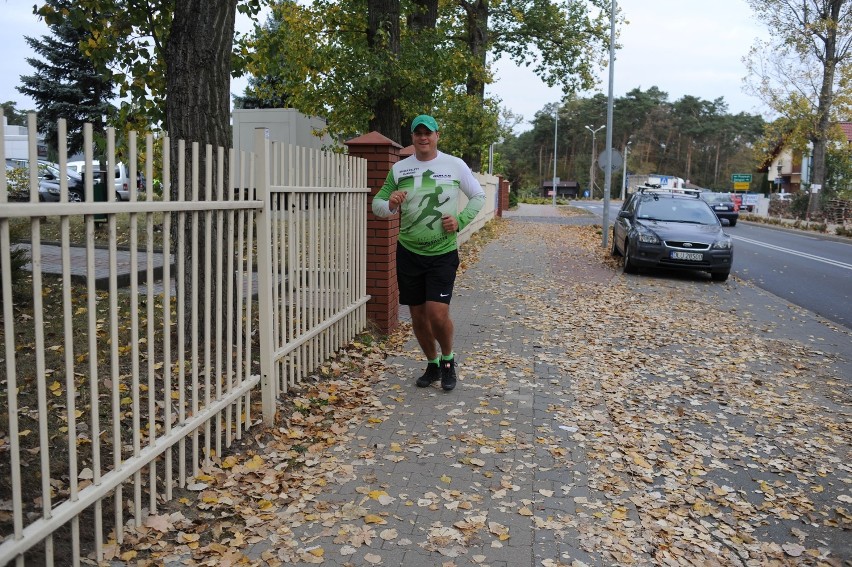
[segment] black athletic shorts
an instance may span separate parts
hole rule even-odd
[[[457,269],[459,265],[459,256],[457,250],[436,256],[426,256],[413,253],[398,243],[396,268],[398,285],[400,294],[399,302],[403,305],[420,305],[428,301],[434,301],[449,304],[452,296]]]

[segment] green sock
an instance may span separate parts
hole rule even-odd
[[[454,357],[454,352],[453,352],[448,355],[441,355],[441,357],[440,357],[442,361],[448,361],[453,359]]]
[[[440,357],[441,356],[437,357],[433,360],[428,360],[428,363],[434,364],[438,365],[440,361]]]

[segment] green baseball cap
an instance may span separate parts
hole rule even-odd
[[[436,121],[432,116],[428,115],[418,115],[412,122],[411,126],[411,130],[413,133],[417,126],[422,125],[426,127],[431,131],[434,132],[438,131],[438,125]]]

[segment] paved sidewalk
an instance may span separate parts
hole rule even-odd
[[[481,247],[478,261],[458,277],[452,306],[460,380],[454,392],[413,386],[426,364],[413,336],[383,361],[378,354],[365,376],[342,378],[334,391],[344,397],[347,379],[366,402],[329,427],[333,442],[299,458],[310,474],[287,470],[301,420],[275,427],[282,444],[270,439],[238,457],[238,462],[263,461],[263,469],[215,470],[216,488],[202,507],[194,497],[176,506],[181,527],[156,535],[157,565],[235,565],[420,566],[564,567],[642,565],[851,565],[852,487],[852,337],[848,331],[733,278],[718,284],[691,273],[627,276],[607,265],[598,234],[578,226],[600,223],[594,215],[567,215],[549,206],[523,206],[507,215],[499,236]]]
[[[304,509],[292,513],[292,537],[300,542],[301,564],[422,566],[445,565],[534,566],[843,564],[852,557],[848,535],[848,507],[850,473],[848,379],[852,374],[852,344],[849,334],[797,311],[792,322],[790,304],[739,283],[715,284],[682,277],[624,277],[573,245],[559,225],[597,223],[595,217],[564,217],[547,207],[526,207],[508,217],[509,233],[483,247],[480,260],[458,279],[453,304],[460,382],[453,392],[413,387],[426,364],[414,339],[386,359],[386,380],[377,384],[375,418],[357,425],[351,445],[339,449],[338,460],[352,466]],[[731,333],[744,350],[730,353],[713,348],[718,333]],[[783,351],[797,353],[810,372],[800,373],[779,361]],[[604,295],[640,304],[620,312],[618,302],[595,310]],[[277,548],[274,541],[254,544],[248,556],[257,558]],[[629,321],[645,312],[656,321]],[[796,416],[821,414],[818,423]],[[702,312],[719,309],[702,324]],[[698,308],[682,300],[697,295]],[[834,562],[820,564],[813,554]]]
[[[129,287],[134,258],[128,250],[118,249],[111,251],[115,258],[114,269],[111,271],[110,250],[104,247],[95,247],[92,259],[92,266],[96,289],[109,290],[109,279],[111,272],[115,271],[118,288]],[[68,248],[69,266],[69,273],[72,281],[86,283],[88,276],[88,249],[80,246],[73,246]],[[62,275],[62,247],[55,244],[40,244],[42,273],[56,275]],[[161,293],[163,287],[161,281],[164,263],[164,255],[160,252],[153,252],[150,258],[155,280],[155,293]],[[138,281],[142,284],[146,283],[149,254],[143,250],[137,252],[135,261]],[[32,256],[32,245],[28,243],[14,245],[13,249],[20,248],[25,249],[30,257]],[[32,264],[28,263],[23,267],[27,270],[32,270]]]

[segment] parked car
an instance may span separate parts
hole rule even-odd
[[[729,276],[733,259],[733,245],[731,237],[724,233],[722,227],[729,222],[725,219],[720,220],[705,201],[693,195],[678,194],[663,190],[644,191],[640,190],[625,201],[613,226],[611,254],[624,257],[624,273],[636,273],[642,268],[666,268],[708,271],[714,281],[725,281]]]
[[[720,219],[727,219],[732,227],[736,225],[739,215],[738,210],[739,208],[729,193],[721,193],[705,191],[700,194],[702,199],[710,205],[716,215]]]
[[[62,174],[56,164],[43,160],[38,160],[39,201],[46,202],[56,202],[60,200],[60,182]],[[68,201],[73,202],[81,202],[84,198],[84,184],[81,177],[66,170],[65,175],[67,180],[68,192]],[[26,169],[30,166],[27,159],[16,159],[8,158],[6,162],[7,166]],[[29,190],[22,191],[22,197],[29,198]]]
[[[114,189],[116,199],[127,201],[130,197],[130,191],[134,184],[131,183],[129,169],[126,164],[119,162],[114,166]],[[86,161],[72,161],[67,164],[68,168],[78,172],[81,176],[86,174]],[[92,167],[96,176],[96,181],[100,179],[100,162],[93,162]],[[139,181],[137,176],[137,180],[136,184],[138,190]]]

